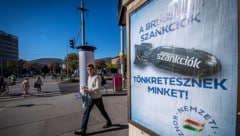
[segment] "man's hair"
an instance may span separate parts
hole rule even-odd
[[[93,64],[89,64],[86,66],[94,69],[94,65]]]

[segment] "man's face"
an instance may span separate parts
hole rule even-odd
[[[87,71],[90,76],[92,76],[94,73],[94,68],[90,67],[87,67]]]

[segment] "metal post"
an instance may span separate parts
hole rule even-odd
[[[67,78],[69,78],[69,74],[68,65],[69,65],[68,58],[68,45],[66,45],[67,48],[66,49],[67,53],[66,58],[66,62],[67,60],[66,65],[67,72],[66,75],[67,73]]]
[[[124,59],[124,32],[122,24],[120,27],[120,44],[121,48],[120,55],[119,54],[121,61],[120,59],[121,67],[122,81],[122,88],[125,88],[125,82],[124,67],[124,62],[125,64]]]
[[[84,12],[88,10],[84,8],[84,1],[82,0],[81,3],[81,7],[79,8],[81,11],[81,23],[82,37],[82,46],[84,46],[86,42],[85,41],[85,16]]]

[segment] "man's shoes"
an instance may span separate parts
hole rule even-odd
[[[81,130],[77,130],[73,132],[77,135],[87,136],[86,135],[86,133]]]
[[[107,128],[112,126],[112,123],[108,123],[104,124],[102,128]]]

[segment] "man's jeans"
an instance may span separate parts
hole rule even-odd
[[[104,117],[107,122],[107,123],[111,123],[111,121],[104,107],[103,103],[102,98],[97,99],[93,99],[89,98],[89,102],[88,105],[87,105],[82,118],[81,130],[85,133],[87,129],[87,126],[90,113],[94,105],[96,105],[100,111],[101,113]]]

